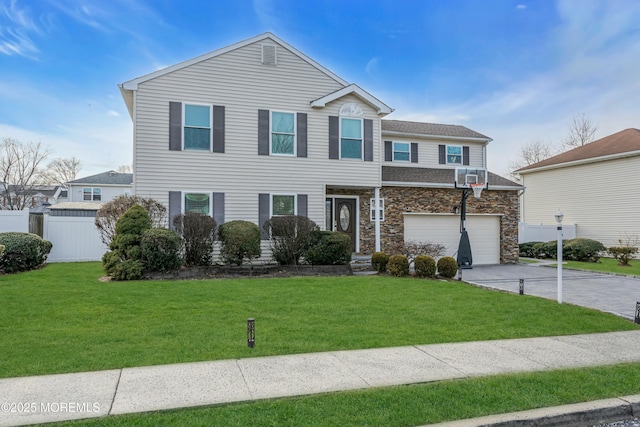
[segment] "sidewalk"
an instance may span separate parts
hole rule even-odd
[[[313,394],[318,393],[427,382],[470,377],[616,364],[626,362],[640,362],[640,330],[598,334],[461,343],[410,346],[403,347],[279,356],[118,369],[94,372],[0,379],[0,426],[12,426],[206,405]]]

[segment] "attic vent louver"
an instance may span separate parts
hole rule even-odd
[[[267,65],[277,65],[277,53],[275,45],[262,45],[262,64]]]

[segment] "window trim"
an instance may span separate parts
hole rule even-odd
[[[269,196],[269,218],[276,216],[280,217],[281,216],[287,216],[285,215],[275,215],[274,212],[274,202],[273,200],[274,196],[286,196],[293,197],[294,203],[294,211],[292,215],[297,215],[298,213],[298,194],[294,193],[270,193]]]
[[[293,157],[297,157],[297,114],[296,112],[280,110],[269,110],[269,155],[278,156]],[[273,113],[292,114],[293,116],[293,143],[292,141],[293,149],[293,153],[273,153],[273,121]],[[286,135],[291,135],[287,133],[279,132],[277,134]]]
[[[381,217],[380,220],[381,222],[385,221],[385,209],[384,198],[379,198],[380,204]],[[374,212],[374,210],[375,198],[370,198],[370,221],[373,222],[375,221]]]
[[[464,161],[464,149],[462,145],[445,145],[445,156],[446,164],[449,165],[457,165],[462,166]],[[451,147],[455,147],[460,149],[460,153],[459,155],[460,161],[458,162],[450,162],[449,159],[450,154],[449,153],[449,148]],[[451,155],[454,156],[454,154]]]
[[[351,117],[339,116],[338,140],[339,148],[339,159],[343,160],[363,161],[364,157],[364,119],[360,117]],[[342,152],[342,140],[347,139],[355,141],[355,139],[351,138],[342,138],[342,129],[343,131],[342,123],[343,119],[350,120],[356,120],[360,122],[360,135],[361,133],[360,142],[360,158],[343,157]]]
[[[201,190],[191,190],[187,191],[181,191],[181,203],[180,210],[181,214],[185,215],[186,199],[186,194],[206,194],[209,198],[209,211],[208,216],[213,216],[213,196],[212,192],[205,191]]]
[[[82,192],[83,196],[82,200],[85,201],[102,201],[102,188],[100,187],[82,187]],[[90,199],[86,199],[85,197],[86,189],[89,189],[91,198]],[[95,199],[96,193],[95,195],[95,190],[98,190],[98,194],[97,194],[99,198]]]
[[[410,163],[411,161],[411,142],[397,141],[392,141],[392,162],[406,163]],[[400,152],[405,153],[404,151],[396,150],[396,144],[405,144],[407,145],[407,149],[406,153],[408,154],[408,159],[406,160],[396,159],[396,152]]]
[[[192,102],[182,102],[182,151],[212,152],[213,148],[213,130],[214,126],[213,119],[213,105],[204,103]],[[185,130],[187,127],[197,129],[207,129],[202,127],[186,126],[186,106],[200,106],[209,108],[209,121],[210,119],[209,128],[209,146],[208,150],[201,149],[187,148],[185,147],[186,141]]]

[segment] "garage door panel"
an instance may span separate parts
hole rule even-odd
[[[455,215],[440,215],[406,214],[404,218],[405,232],[405,241],[441,243],[446,247],[445,254],[451,256],[456,257],[460,236],[460,217]],[[466,226],[471,245],[474,264],[498,264],[500,259],[500,247],[499,216],[489,215],[467,215],[467,222]]]

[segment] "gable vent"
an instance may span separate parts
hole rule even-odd
[[[275,45],[262,45],[262,64],[267,65],[277,65],[277,50]]]

